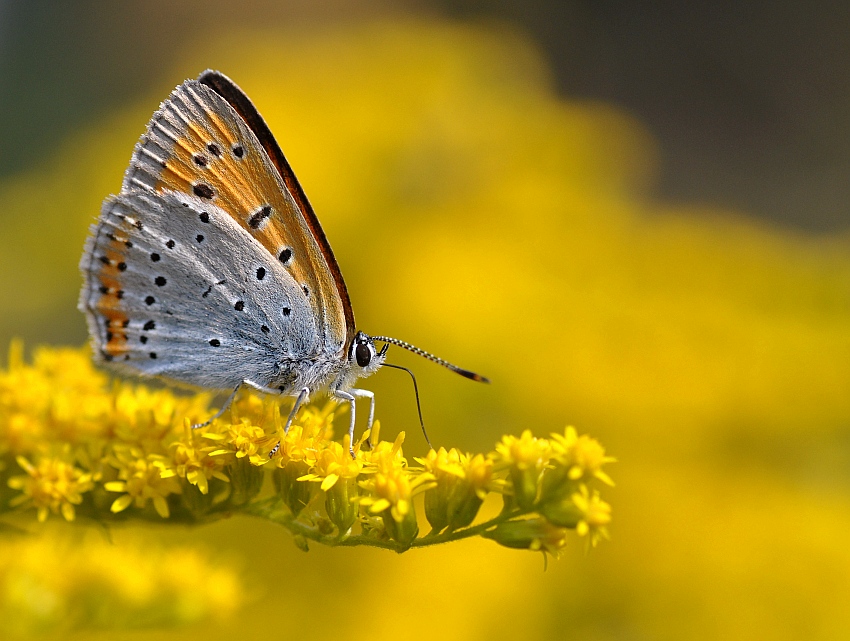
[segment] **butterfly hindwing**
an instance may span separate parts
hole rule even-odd
[[[245,378],[264,386],[287,384],[287,366],[315,352],[320,338],[311,307],[299,284],[288,271],[222,209],[196,197],[171,193],[159,194],[138,190],[106,201],[82,262],[86,279],[80,304],[87,310],[90,332],[102,358],[128,373],[141,373],[213,388],[233,387]]]

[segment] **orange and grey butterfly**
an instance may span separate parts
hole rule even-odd
[[[84,280],[79,307],[86,313],[96,355],[121,372],[161,377],[191,385],[237,391],[244,383],[262,391],[298,396],[285,427],[311,391],[323,390],[351,406],[350,432],[354,429],[354,398],[371,398],[369,426],[375,409],[372,392],[353,388],[354,381],[379,369],[389,344],[402,346],[475,380],[483,379],[396,339],[380,338],[387,344],[377,353],[372,338],[357,330],[344,280],[321,226],[268,127],[245,94],[223,74],[211,70],[177,87],[153,116],[132,157],[119,195],[107,199],[89,238],[81,263]]]

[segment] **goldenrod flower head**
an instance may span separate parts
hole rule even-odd
[[[582,479],[596,478],[610,486],[614,485],[612,479],[601,469],[603,465],[617,460],[612,457],[606,456],[603,446],[595,439],[586,435],[579,436],[574,427],[568,426],[563,435],[553,432],[551,441],[553,461],[567,468],[569,479],[575,481]]]
[[[467,481],[473,489],[478,497],[483,500],[486,495],[486,489],[490,487],[493,478],[494,466],[493,460],[480,453],[473,456],[468,454],[462,457],[461,462],[464,468],[465,476]]]
[[[430,449],[425,458],[415,458],[416,461],[423,465],[424,469],[433,474],[438,481],[447,476],[452,476],[458,478],[465,478],[465,471],[461,461],[462,455],[460,451],[454,448],[448,451],[444,448],[440,446],[439,450]]]
[[[105,489],[112,492],[119,492],[124,494],[114,501],[111,507],[112,512],[121,512],[133,504],[138,508],[144,508],[150,499],[161,518],[168,518],[170,514],[167,497],[172,494],[179,494],[181,489],[175,478],[173,469],[163,456],[152,454],[146,455],[137,448],[128,446],[116,446],[110,462],[118,471],[119,481],[113,481],[104,484]]]
[[[172,442],[170,446],[172,461],[172,467],[161,470],[161,477],[166,478],[170,477],[172,473],[180,478],[186,479],[189,483],[198,487],[202,494],[207,494],[209,490],[209,479],[216,478],[225,482],[229,482],[229,477],[222,471],[227,460],[222,456],[217,456],[218,453],[229,453],[225,450],[218,450],[213,446],[197,447],[188,419],[185,419],[184,428],[184,440]]]
[[[543,471],[550,458],[551,448],[548,440],[534,437],[529,430],[524,430],[519,438],[509,435],[503,437],[501,441],[496,447],[496,452],[491,455],[497,465],[496,470],[509,468],[511,484],[505,487],[506,491],[511,492],[514,499],[520,507],[527,510],[532,508],[537,501],[540,490],[540,483]]]
[[[75,505],[82,503],[82,494],[92,489],[93,485],[91,475],[76,467],[65,459],[48,456],[40,457],[34,466],[24,456],[18,456],[15,461],[27,474],[11,477],[8,481],[8,487],[22,491],[21,495],[12,499],[10,505],[33,505],[37,510],[39,522],[45,521],[49,512],[62,515],[67,521],[73,521],[75,517]]]
[[[282,468],[292,461],[303,461],[313,465],[316,460],[317,452],[324,448],[331,440],[333,436],[334,404],[328,401],[321,409],[310,405],[302,407],[286,434],[283,433],[283,422],[278,411],[275,415],[275,421],[276,431],[280,440],[280,447],[274,458],[276,465]]]
[[[259,466],[267,463],[269,459],[265,452],[273,439],[269,438],[261,427],[252,424],[249,418],[242,418],[239,422],[226,427],[222,434],[236,458],[248,458],[251,464]],[[261,454],[261,449],[266,450]]]
[[[423,468],[410,468],[402,450],[404,432],[393,441],[380,441],[380,422],[375,421],[368,449],[366,431],[350,450],[346,435],[340,442],[332,440],[335,403],[303,406],[284,435],[280,398],[246,391],[238,396],[229,413],[200,431],[190,426],[209,417],[208,395],[177,396],[168,390],[151,390],[141,385],[110,383],[92,367],[85,350],[37,350],[34,364],[24,364],[20,345],[12,345],[9,370],[0,372],[0,453],[11,453],[0,459],[0,483],[20,492],[0,507],[34,506],[41,521],[54,512],[71,521],[80,511],[104,522],[120,511],[130,517],[188,522],[217,518],[240,510],[278,522],[291,530],[303,548],[311,540],[327,544],[372,545],[403,551],[411,547],[482,534],[511,546],[556,552],[564,530],[577,530],[592,546],[605,534],[611,508],[585,486],[595,479],[611,483],[600,468],[612,460],[594,439],[577,435],[571,427],[551,440],[536,438],[530,432],[504,437],[489,456],[441,448],[417,460]],[[486,495],[501,493],[505,508],[489,522],[474,524]],[[424,492],[425,514],[433,530],[420,540],[414,498]],[[280,437],[281,443],[270,466],[268,453]],[[105,491],[118,494],[106,512]],[[22,471],[15,474],[14,459]]]
[[[520,437],[509,435],[504,436],[501,441],[496,447],[496,452],[493,458],[504,465],[509,465],[519,470],[540,469],[548,462],[550,455],[550,445],[548,440],[541,438],[534,437],[530,430],[524,430]]]
[[[23,360],[23,344],[13,340],[9,354],[9,369],[0,373],[0,451],[10,451],[17,454],[32,451],[44,443],[46,434],[60,434],[64,442],[72,442],[103,431],[103,417],[108,414],[111,401],[110,395],[103,389],[107,378],[92,369],[88,355],[80,350],[39,348],[34,352],[34,365],[26,365]]]
[[[572,495],[572,500],[580,515],[580,519],[576,527],[576,531],[579,536],[587,536],[588,547],[595,547],[601,538],[609,539],[607,526],[611,521],[611,506],[600,499],[599,492],[595,491],[591,494],[586,486],[582,485],[579,492]]]
[[[364,442],[367,437],[373,445],[369,451],[363,451],[361,447],[362,454],[367,465],[366,469],[367,473],[377,469],[380,466],[388,467],[393,466],[407,467],[407,462],[403,454],[402,447],[405,437],[405,433],[401,432],[397,435],[396,439],[392,442],[380,440],[380,422],[376,420],[371,433],[366,433],[361,437],[360,442]]]
[[[302,407],[293,425],[300,425],[305,434],[319,442],[323,442],[330,441],[333,437],[333,422],[338,408],[334,402],[327,402],[324,406],[320,407],[309,405]]]
[[[408,469],[401,447],[404,439],[404,432],[400,432],[394,443],[378,442],[368,455],[371,477],[361,483],[361,487],[368,490],[371,495],[360,499],[361,504],[367,507],[370,513],[377,514],[388,510],[395,522],[400,522],[412,511],[412,496],[437,485],[434,475],[429,472],[414,473]]]
[[[307,481],[320,482],[322,491],[326,491],[333,487],[340,478],[349,479],[354,479],[360,474],[363,468],[362,457],[352,458],[347,443],[347,435],[344,444],[333,441],[324,443],[324,448],[315,453],[315,461],[310,473],[298,479],[300,481]],[[354,452],[359,453],[360,442]]]
[[[472,455],[453,448],[447,451],[442,447],[438,450],[430,450],[425,458],[415,458],[416,461],[423,465],[425,471],[430,472],[438,482],[451,477],[465,481],[482,500],[493,477],[494,460],[481,454]]]
[[[284,467],[291,462],[307,462],[311,463],[315,462],[315,457],[317,446],[315,439],[306,433],[302,426],[298,425],[292,425],[289,431],[281,437],[280,447],[274,458],[275,462],[278,467]]]
[[[491,484],[493,473],[493,460],[480,454],[473,456],[461,452],[453,448],[448,451],[442,448],[438,450],[430,450],[425,458],[417,458],[416,461],[423,465],[424,470],[432,475],[436,482],[434,487],[430,488],[425,497],[425,509],[426,517],[433,528],[438,532],[446,528],[453,529],[466,526],[472,523]]]
[[[241,607],[245,592],[234,570],[221,560],[193,547],[163,548],[145,541],[109,543],[100,535],[76,536],[72,539],[50,532],[47,536],[6,539],[0,549],[0,591],[3,615],[0,619],[0,638],[67,638],[69,623],[78,631],[82,630],[174,626],[212,618],[227,618]]]

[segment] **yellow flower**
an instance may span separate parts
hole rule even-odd
[[[321,483],[321,488],[325,493],[325,508],[329,518],[337,527],[341,535],[347,535],[357,518],[358,508],[354,501],[358,498],[357,478],[363,469],[363,458],[361,454],[361,448],[365,435],[354,445],[355,458],[351,457],[347,434],[342,444],[334,441],[326,441],[322,449],[315,453],[315,461],[310,473],[297,478],[298,482],[312,481]]]
[[[389,536],[404,546],[409,546],[418,533],[418,527],[412,499],[417,494],[436,486],[434,475],[429,472],[414,472],[408,469],[401,448],[405,432],[400,432],[394,443],[379,442],[367,456],[370,466],[368,479],[360,482],[360,486],[368,493],[364,496],[359,497],[358,502],[372,514],[381,514],[385,530]]]
[[[328,401],[322,408],[310,405],[302,407],[292,426],[300,425],[305,433],[318,442],[329,441],[333,438],[333,422],[337,407],[336,403]]]
[[[215,446],[198,447],[195,443],[195,436],[192,430],[188,419],[184,419],[184,440],[173,442],[170,447],[172,455],[173,470],[161,470],[161,476],[167,479],[171,473],[185,479],[200,490],[202,494],[207,494],[209,490],[209,479],[216,478],[225,482],[229,482],[229,477],[222,472],[225,462],[223,458],[214,456]]]
[[[103,490],[117,494],[109,509],[114,514],[135,506],[132,517],[150,518],[154,513],[173,522],[211,518],[240,510],[271,519],[291,529],[304,547],[309,539],[328,544],[355,536],[403,551],[413,545],[419,533],[414,498],[424,492],[425,513],[437,542],[477,535],[480,529],[468,530],[488,493],[501,492],[506,507],[486,535],[508,546],[556,552],[563,544],[566,530],[575,530],[592,546],[607,534],[611,508],[585,486],[590,481],[612,482],[602,468],[612,460],[597,441],[568,429],[550,440],[535,438],[530,431],[502,438],[491,455],[466,454],[455,449],[430,451],[417,461],[422,467],[410,468],[402,450],[404,432],[391,442],[380,440],[380,422],[373,424],[371,448],[365,449],[368,431],[349,449],[347,436],[339,442],[332,440],[336,404],[301,407],[287,435],[282,434],[281,399],[248,391],[237,399],[226,418],[218,418],[205,430],[193,431],[190,426],[209,417],[208,395],[176,396],[170,391],[109,381],[92,367],[85,350],[36,349],[33,365],[24,364],[21,344],[12,344],[9,369],[0,372],[0,454],[0,482],[19,492],[6,506],[32,505],[42,521],[52,512],[72,521],[85,506],[86,515],[106,520]],[[267,453],[280,437],[281,441],[270,466]],[[269,474],[277,495],[263,494]],[[16,460],[22,472],[9,478],[11,461]]]
[[[534,437],[530,430],[524,430],[519,438],[511,435],[505,435],[496,447],[495,459],[503,464],[522,470],[532,469],[539,470],[547,463],[550,456],[550,443],[545,439]]]
[[[26,365],[23,360],[23,345],[17,340],[10,345],[8,370],[0,372],[0,451],[10,451],[17,454],[26,454],[39,449],[45,441],[56,438],[66,443],[72,443],[105,433],[104,417],[109,413],[110,397],[104,389],[105,377],[93,369],[86,350],[40,348],[34,351],[34,365]]]
[[[105,489],[112,492],[125,493],[112,503],[111,511],[117,513],[127,509],[132,503],[138,508],[144,508],[151,499],[156,511],[162,518],[168,518],[170,514],[167,497],[172,494],[179,494],[181,490],[172,469],[162,456],[151,454],[145,455],[138,449],[126,446],[116,447],[115,453],[110,462],[117,468],[120,481],[113,481],[104,484]]]
[[[286,434],[283,434],[283,424],[279,412],[275,412],[275,419],[276,431],[280,440],[280,447],[274,458],[277,466],[282,468],[292,461],[302,461],[313,465],[316,461],[316,454],[331,441],[333,434],[333,424],[335,405],[330,402],[320,409],[312,406],[306,406],[301,409]]]
[[[238,423],[229,425],[220,433],[207,433],[203,435],[209,439],[219,441],[227,445],[227,449],[216,449],[208,455],[214,457],[231,454],[238,459],[247,458],[252,465],[261,466],[270,461],[265,453],[261,454],[261,449],[266,450],[274,442],[274,437],[269,437],[261,427],[252,424],[250,418],[242,418]]]
[[[611,521],[611,506],[600,499],[599,492],[595,490],[591,496],[586,486],[582,485],[579,492],[572,495],[572,500],[580,515],[580,519],[576,527],[576,531],[579,536],[587,536],[588,547],[595,547],[601,538],[609,539],[607,526]]]
[[[55,514],[61,514],[68,521],[73,521],[75,517],[75,505],[82,503],[82,494],[93,488],[91,474],[84,472],[65,460],[46,456],[38,460],[36,465],[31,464],[25,457],[19,455],[16,459],[19,466],[25,471],[26,475],[14,476],[8,480],[8,486],[13,489],[21,490],[23,494],[11,500],[10,505],[32,504],[37,510],[38,520],[43,523],[51,511]]]
[[[0,591],[3,615],[0,619],[0,639],[66,638],[94,630],[101,636],[105,629],[133,629],[136,635],[139,627],[166,627],[184,625],[207,619],[223,619],[238,611],[247,593],[234,569],[220,558],[193,546],[164,548],[151,541],[128,539],[126,532],[118,542],[107,541],[100,532],[78,530],[71,537],[48,529],[42,536],[6,537],[0,547]]]
[[[448,451],[441,447],[438,451],[430,450],[425,458],[416,458],[426,471],[432,474],[436,482],[436,486],[428,490],[425,497],[425,510],[427,519],[435,531],[439,532],[447,527],[455,529],[471,524],[477,514],[493,476],[493,461],[480,454],[474,456],[464,454],[453,448]]]
[[[534,437],[529,430],[524,430],[519,438],[509,435],[503,437],[501,441],[496,447],[496,452],[490,456],[497,462],[497,469],[509,468],[511,483],[510,489],[517,504],[524,510],[530,510],[537,501],[543,471],[549,460],[551,451],[550,443],[545,439]]]
[[[200,394],[190,398],[184,397],[176,397],[168,390],[150,390],[142,386],[133,386],[125,384],[119,386],[115,394],[112,420],[115,426],[115,436],[123,442],[137,444],[146,452],[162,453],[164,441],[173,436],[175,430],[181,427],[185,416],[193,421],[204,415],[209,395]]]
[[[352,458],[348,447],[334,441],[326,443],[325,448],[315,453],[315,462],[310,473],[298,479],[300,481],[307,481],[320,482],[322,491],[326,491],[332,488],[340,478],[350,479],[358,476],[363,468],[363,462],[359,457]]]
[[[601,469],[604,464],[617,461],[614,457],[606,456],[603,446],[596,440],[586,435],[578,436],[574,427],[568,426],[563,435],[553,433],[551,442],[553,461],[567,468],[568,479],[575,481],[586,479],[595,478],[610,486],[615,485],[610,477]]]

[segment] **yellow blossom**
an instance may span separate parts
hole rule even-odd
[[[375,514],[388,511],[394,521],[400,523],[412,513],[412,496],[428,489],[436,484],[434,475],[429,472],[416,473],[408,469],[401,448],[405,434],[401,432],[394,443],[378,442],[368,457],[372,468],[370,477],[360,485],[371,494],[360,498],[360,503],[368,508],[369,513]]]
[[[492,456],[497,464],[497,469],[508,467],[510,471],[511,487],[514,499],[522,509],[530,510],[537,500],[543,471],[549,460],[551,449],[549,441],[545,439],[534,437],[529,430],[524,430],[519,438],[509,435],[503,437],[501,441],[496,447],[496,451]]]
[[[581,516],[576,527],[576,531],[579,536],[587,536],[588,547],[595,547],[601,538],[609,539],[607,527],[611,520],[611,508],[609,504],[601,500],[597,490],[590,494],[586,486],[582,485],[579,492],[572,495],[572,500]]]
[[[446,528],[454,529],[467,526],[473,521],[486,495],[486,490],[491,484],[493,472],[493,460],[480,454],[474,456],[462,453],[454,448],[447,451],[441,447],[439,450],[430,450],[425,458],[416,458],[426,471],[433,475],[436,483],[427,493],[425,499],[425,510],[427,519],[433,528],[438,532]]]
[[[4,615],[0,618],[0,639],[68,638],[70,622],[75,628],[74,637],[85,630],[132,629],[138,634],[138,628],[185,625],[209,619],[226,619],[240,609],[246,593],[234,569],[220,558],[195,546],[166,548],[150,541],[122,536],[120,541],[109,542],[98,532],[85,533],[79,527],[72,538],[62,534],[61,530],[47,530],[43,536],[6,538],[0,548],[0,606]]]
[[[214,449],[208,456],[214,457],[231,454],[238,459],[247,458],[251,464],[259,466],[266,464],[269,459],[265,453],[261,454],[261,450],[267,450],[273,443],[275,437],[269,437],[261,427],[252,424],[250,418],[241,418],[238,423],[227,425],[220,434],[207,433],[203,436],[228,444],[226,449]]]
[[[563,435],[555,433],[551,435],[552,453],[553,461],[567,468],[569,479],[575,481],[582,479],[596,478],[610,486],[615,485],[610,477],[601,469],[603,465],[617,460],[615,458],[605,455],[605,450],[597,440],[586,435],[579,436],[574,427],[568,426]]]
[[[363,468],[363,460],[357,457],[352,458],[348,447],[334,441],[326,443],[324,448],[316,452],[314,465],[310,473],[298,479],[300,481],[309,481],[320,482],[322,491],[326,491],[333,487],[340,478],[350,479],[358,477]],[[356,452],[358,452],[360,444],[358,441]]]
[[[221,471],[225,463],[223,458],[214,456],[215,446],[197,447],[194,436],[187,418],[184,422],[184,439],[171,443],[171,449],[173,465],[173,474],[186,479],[189,483],[198,487],[202,494],[207,494],[209,490],[209,479],[216,478],[225,482],[229,482],[229,477]],[[163,470],[160,475],[166,479],[169,475],[169,471]]]
[[[32,364],[25,364],[20,344],[11,346],[8,370],[0,371],[0,455],[0,483],[20,493],[0,505],[0,510],[26,505],[34,507],[41,521],[52,512],[71,520],[81,512],[103,522],[119,511],[131,518],[159,517],[182,523],[213,519],[239,511],[268,518],[289,528],[303,548],[311,540],[329,544],[372,545],[403,551],[409,547],[485,534],[509,546],[556,551],[566,529],[584,536],[592,546],[605,534],[611,508],[583,485],[592,480],[610,481],[601,468],[612,460],[597,441],[569,429],[549,440],[536,438],[530,432],[504,437],[489,456],[441,448],[415,460],[423,467],[410,467],[402,449],[404,432],[393,441],[380,441],[380,423],[375,421],[371,435],[366,430],[350,451],[347,439],[333,441],[333,421],[339,408],[332,402],[301,407],[287,434],[282,431],[291,401],[246,390],[227,412],[201,431],[190,427],[212,416],[207,394],[177,395],[168,390],[110,381],[92,367],[86,350],[38,348]],[[473,525],[485,496],[494,492],[502,494],[506,507],[491,523]],[[415,497],[422,492],[431,534],[419,539]],[[281,441],[270,466],[268,455],[279,437]],[[104,503],[107,491],[119,496]]]
[[[496,447],[496,460],[521,470],[532,469],[542,469],[550,457],[550,443],[545,439],[534,437],[530,430],[524,430],[520,437],[509,435],[504,436],[501,441]]]
[[[67,521],[73,521],[75,517],[75,505],[82,503],[82,494],[92,489],[91,474],[83,472],[72,464],[60,458],[46,456],[40,458],[34,466],[23,455],[15,458],[19,465],[27,474],[8,478],[8,486],[13,489],[21,490],[22,494],[9,502],[12,506],[31,504],[37,509],[38,520],[42,522],[47,518],[49,512],[62,515]]]
[[[112,503],[111,511],[116,513],[125,510],[133,503],[138,508],[144,508],[151,499],[156,511],[162,518],[168,518],[170,514],[167,497],[172,494],[178,494],[182,491],[174,476],[173,471],[162,456],[151,454],[145,455],[136,448],[123,447],[117,449],[111,462],[118,470],[119,481],[114,481],[103,484],[107,491],[124,493]]]

